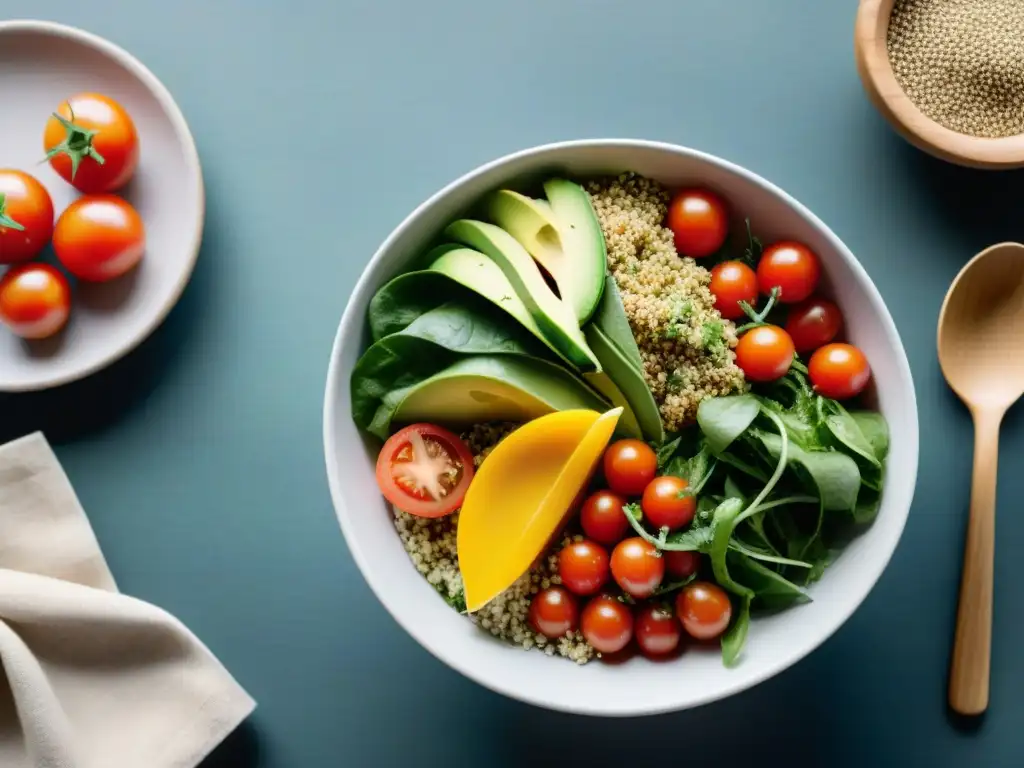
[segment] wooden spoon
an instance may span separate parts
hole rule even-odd
[[[960,714],[975,715],[984,712],[988,705],[993,588],[995,505],[999,428],[1005,412],[1024,392],[1024,244],[1006,243],[991,246],[973,258],[956,277],[944,301],[939,317],[937,342],[940,365],[947,382],[969,409],[975,425],[975,445],[971,499],[948,693],[951,708]]]

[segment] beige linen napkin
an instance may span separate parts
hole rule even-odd
[[[185,626],[161,609],[119,593],[85,515],[68,480],[43,435],[34,434],[0,447],[0,764],[0,768],[193,768],[254,709],[255,703],[208,650]]]

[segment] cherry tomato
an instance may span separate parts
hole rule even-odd
[[[808,248],[801,243],[790,241],[784,241],[772,245],[764,250],[757,268],[757,278],[760,291],[767,296],[777,286],[780,290],[779,301],[786,303],[794,303],[802,301],[810,296],[817,285],[820,275],[820,266],[817,256]]]
[[[693,551],[666,551],[662,554],[665,561],[666,572],[672,577],[678,579],[684,579],[689,577],[698,571],[700,566],[700,553]]]
[[[21,171],[5,169],[0,171],[0,265],[27,261],[35,257],[50,240],[54,226],[54,208],[48,191],[37,179]]]
[[[735,261],[725,261],[715,266],[711,271],[710,291],[715,295],[715,307],[724,318],[733,320],[743,317],[745,313],[739,302],[744,301],[753,306],[757,299],[758,291],[757,276],[751,268],[741,262]]]
[[[632,439],[624,439],[616,442],[609,446],[604,455],[603,466],[606,481],[612,490],[624,496],[637,496],[641,494],[649,482],[654,478],[657,471],[657,458],[655,452],[643,441]]]
[[[838,333],[842,324],[842,317],[839,309],[835,303],[820,297],[812,297],[790,308],[785,328],[792,339],[797,352],[802,354],[810,352],[832,341]]]
[[[628,607],[614,598],[606,595],[592,598],[582,611],[581,620],[581,631],[588,643],[598,652],[611,654],[620,651],[629,643],[633,632],[633,615]]]
[[[420,423],[408,426],[391,436],[385,443],[377,459],[376,477],[379,488],[387,500],[399,509],[419,517],[436,518],[450,514],[460,506],[474,474],[473,457],[467,446],[456,435],[436,425]]]
[[[144,226],[139,214],[127,201],[112,195],[82,196],[69,205],[57,220],[53,238],[54,249],[62,264],[75,276],[84,281],[102,282],[119,277],[135,267],[143,257],[146,241]]]
[[[532,600],[529,608],[528,619],[534,630],[550,639],[557,639],[576,629],[578,625],[578,606],[576,598],[562,587],[554,586],[537,592]]]
[[[732,607],[728,596],[722,588],[709,582],[693,582],[682,589],[676,599],[676,612],[683,627],[689,635],[697,639],[706,640],[718,637],[726,630],[731,619]]]
[[[673,476],[660,476],[648,484],[643,493],[641,505],[644,517],[656,528],[668,527],[672,531],[685,526],[692,521],[696,508],[696,498],[692,495],[683,495],[689,483],[684,479]]]
[[[623,509],[626,503],[625,499],[611,491],[601,490],[589,496],[583,504],[580,514],[580,522],[586,536],[599,543],[610,546],[622,540],[630,526]]]
[[[41,339],[57,333],[66,323],[70,313],[71,291],[67,280],[59,270],[45,263],[32,263],[10,267],[0,280],[0,320],[17,335],[26,339]]]
[[[706,189],[685,189],[678,192],[672,199],[669,206],[667,219],[668,227],[673,231],[676,249],[682,255],[697,259],[708,256],[719,250],[724,243],[728,232],[728,215],[725,203],[718,195]]]
[[[638,610],[635,619],[635,633],[639,647],[647,655],[653,657],[663,656],[672,652],[678,647],[682,633],[680,624],[669,610],[657,605],[648,605]]]
[[[633,537],[620,542],[614,549],[611,558],[611,570],[613,578],[623,591],[635,598],[646,598],[653,594],[662,581],[665,573],[665,563],[655,547],[643,538]]]
[[[50,164],[60,176],[84,193],[112,192],[125,185],[133,175],[137,165],[139,153],[138,137],[133,121],[123,107],[111,98],[95,93],[81,93],[63,102],[46,124],[43,144]]]
[[[866,387],[871,375],[869,364],[863,352],[853,345],[842,343],[833,343],[820,348],[812,355],[808,364],[809,376],[815,391],[827,398],[842,400],[856,396]]]
[[[558,563],[559,573],[562,583],[575,594],[583,596],[594,594],[600,590],[608,580],[609,572],[609,558],[605,549],[595,542],[585,540],[578,542],[574,542],[563,548],[559,554]]]
[[[743,371],[747,380],[755,382],[767,382],[776,380],[786,374],[794,360],[795,350],[793,342],[786,331],[774,325],[766,325],[751,329],[740,338],[735,351],[737,364]]]

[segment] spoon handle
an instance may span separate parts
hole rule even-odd
[[[949,704],[954,711],[966,715],[975,715],[983,713],[988,706],[989,689],[993,585],[994,539],[997,466],[999,432],[1002,410],[973,409],[975,432],[975,446],[970,509],[963,564],[949,687]]]

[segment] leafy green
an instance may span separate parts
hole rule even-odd
[[[705,398],[698,407],[697,421],[712,453],[721,454],[731,445],[733,441],[746,431],[757,416],[760,409],[758,401],[753,395],[734,395],[725,397]]]
[[[853,411],[848,414],[858,425],[862,434],[871,446],[874,455],[880,463],[886,461],[889,443],[889,435],[887,423],[882,415],[876,412],[860,411]]]
[[[638,371],[643,372],[643,360],[629,324],[615,280],[607,274],[601,299],[591,320],[619,350],[630,364]]]
[[[826,426],[836,441],[855,455],[880,469],[883,461],[876,456],[875,448],[861,429],[860,422],[837,403],[834,403],[834,410],[825,417]]]
[[[766,609],[780,609],[794,604],[809,602],[810,598],[804,590],[775,571],[741,553],[731,552],[728,558],[730,568],[735,577],[750,585],[750,589],[755,593],[757,605]]]
[[[740,603],[740,608],[732,624],[721,640],[723,662],[726,667],[733,667],[738,661],[747,637],[750,621],[751,597],[744,597]]]
[[[420,314],[401,330],[377,341],[366,350],[357,362],[351,375],[351,399],[353,419],[360,428],[369,428],[379,407],[389,393],[409,387],[434,375],[453,363],[461,355],[488,354],[543,355],[541,348],[515,324],[499,322],[477,302],[467,297],[461,300],[448,302]]]
[[[836,451],[806,451],[798,446],[791,444],[789,461],[802,466],[813,484],[808,490],[816,490],[826,510],[853,511],[861,484],[860,471],[855,461],[849,455]],[[767,449],[773,456],[777,456],[780,449],[780,441],[778,436],[756,430],[752,433]]]
[[[659,470],[664,470],[674,456],[681,443],[681,437],[676,436],[673,440],[667,442],[660,447],[654,446],[657,460],[657,465]]]
[[[406,273],[398,276],[380,288],[370,301],[368,312],[368,322],[373,340],[377,341],[404,329],[423,314],[449,301],[464,299],[471,292],[440,273],[427,270]]]

